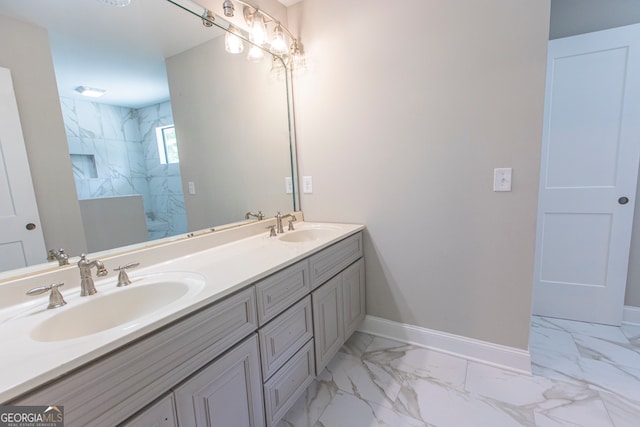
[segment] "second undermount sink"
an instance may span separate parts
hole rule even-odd
[[[90,335],[120,326],[157,311],[166,308],[188,296],[196,294],[204,287],[205,282],[203,277],[199,274],[187,272],[173,272],[151,275],[132,280],[132,284],[124,288],[116,288],[107,293],[99,293],[93,296],[78,298],[71,302],[50,318],[42,322],[31,331],[31,336],[34,340],[47,342],[71,339]]]
[[[336,233],[336,229],[331,227],[324,226],[322,227],[318,227],[308,228],[287,232],[279,236],[280,241],[289,242],[295,243],[298,242],[306,242],[318,240],[324,238]]]

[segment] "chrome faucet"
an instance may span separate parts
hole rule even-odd
[[[282,220],[284,218],[290,217],[291,218],[289,222],[289,231],[293,230],[293,225],[292,223],[298,219],[294,215],[290,213],[290,214],[283,215],[278,211],[275,218],[276,218],[276,223],[277,233],[284,233],[284,230]]]
[[[69,263],[69,257],[62,248],[58,250],[54,249],[49,250],[48,253],[47,261],[53,261],[57,260],[59,264],[59,266],[68,265]]]
[[[264,215],[261,211],[256,212],[258,213],[248,212],[245,215],[245,219],[248,220],[252,217],[254,217],[259,220],[263,220],[264,219]]]
[[[101,260],[96,260],[90,261],[86,259],[86,254],[81,254],[80,260],[77,264],[80,270],[81,282],[81,296],[89,296],[97,293],[91,273],[91,267],[97,267],[97,276],[104,276],[108,274],[108,272]]]

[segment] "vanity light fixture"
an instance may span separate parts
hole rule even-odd
[[[270,51],[277,55],[284,55],[290,52],[285,41],[283,31],[280,23],[278,22],[274,30],[274,35],[273,39],[271,43]]]
[[[253,45],[250,49],[246,59],[252,62],[257,62],[262,61],[264,57],[264,53],[262,49],[257,46]]]
[[[274,76],[278,79],[282,78],[286,71],[286,65],[288,58],[287,56],[279,57],[273,54],[272,59],[272,64],[270,72]]]
[[[295,38],[290,47],[290,58],[289,62],[291,69],[298,73],[303,73],[307,68],[305,55],[302,50],[301,46]]]
[[[284,68],[299,72],[303,71],[306,66],[305,56],[302,46],[289,29],[267,12],[242,0],[222,0],[222,11],[227,19],[235,16],[235,2],[243,6],[243,15],[246,27],[242,30],[229,24],[227,31],[234,34],[225,36],[225,50],[230,53],[239,53],[243,51],[242,40],[248,41],[253,45],[249,50],[247,59],[251,61],[259,61],[263,59],[264,53],[260,48],[269,44],[269,49],[271,53],[279,57],[283,62]],[[223,25],[213,24],[215,16],[210,10],[198,4],[197,0],[190,0],[205,11],[201,16],[205,26],[210,27],[214,25],[224,29]],[[273,40],[269,43],[269,32],[273,32]],[[167,0],[181,7],[185,8],[173,0]],[[278,65],[274,62],[273,66],[277,69]]]
[[[208,27],[208,28],[213,26],[213,22],[215,19],[214,13],[205,8],[203,13],[202,16],[202,22],[203,26]]]
[[[244,7],[244,14],[245,20],[249,26],[249,36],[250,40],[257,45],[264,45],[267,41],[267,37],[266,24],[262,13],[257,9],[250,7]]]
[[[224,0],[223,4],[223,8],[224,14],[227,17],[233,17],[234,15],[234,11],[235,9],[233,3],[229,0]]]
[[[107,91],[103,89],[94,88],[83,86],[79,86],[74,89],[83,96],[98,98],[96,97],[101,97]]]
[[[237,28],[230,24],[227,31],[225,34],[225,49],[228,53],[237,54],[243,52],[244,48],[244,44],[242,40],[239,36],[239,32]]]

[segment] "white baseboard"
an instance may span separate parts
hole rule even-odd
[[[623,323],[630,324],[636,324],[640,325],[640,307],[629,306],[625,306],[623,312]]]
[[[396,322],[373,316],[367,315],[358,330],[365,333],[395,340],[426,348],[521,373],[531,374],[531,360],[530,353],[525,350],[500,345],[465,337],[411,325]]]

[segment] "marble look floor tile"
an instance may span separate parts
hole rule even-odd
[[[535,361],[532,368],[535,374],[562,381],[570,380],[587,384],[591,388],[608,391],[628,398],[632,400],[640,402],[640,369],[616,365],[583,358],[576,360],[546,355],[538,355],[531,358]]]
[[[375,337],[362,358],[367,362],[373,363],[390,372],[398,378],[408,374],[424,378],[432,378],[453,386],[462,386],[465,380],[467,363],[464,359],[439,352],[410,345],[397,343],[395,347],[388,347],[390,341]]]
[[[559,330],[563,330],[563,328],[553,323],[554,319],[550,318],[543,317],[537,316],[532,316],[531,319],[531,327],[533,328],[537,328],[539,327]]]
[[[398,413],[388,408],[365,400],[359,399],[353,395],[339,391],[323,413],[315,427],[386,427],[428,427],[429,425],[423,422]]]
[[[630,342],[631,345],[638,351],[640,351],[640,325],[623,324],[620,329]]]
[[[489,399],[431,380],[420,378],[410,378],[405,381],[399,395],[395,408],[397,412],[439,427],[475,427],[498,426],[502,427],[519,426],[534,426],[533,410],[529,408],[522,408]]]
[[[636,402],[632,402],[624,398],[611,393],[601,392],[601,397],[612,421],[615,427],[637,427],[640,422],[640,403]]]
[[[550,327],[543,327],[539,325],[532,328],[530,334],[530,344],[529,349],[533,358],[534,354],[546,355],[565,355],[575,359],[580,357],[580,353],[571,334],[566,331]]]
[[[573,426],[588,427],[615,427],[605,407],[604,403],[596,393],[588,397],[579,400],[567,399],[550,399],[540,408],[534,409],[535,425],[539,427]]]
[[[415,346],[362,333],[355,333],[307,391],[294,405],[277,427],[366,427],[370,426],[497,427],[521,426],[542,427],[635,427],[640,419],[640,362],[637,358],[640,326],[628,325],[619,328],[553,319],[534,317],[532,321],[530,348],[533,376],[508,371]]]
[[[625,343],[629,341],[622,332],[619,327],[583,322],[561,319],[549,318],[545,318],[545,325],[551,325],[564,331],[574,334],[580,334],[596,338],[600,338],[615,342]]]
[[[628,340],[623,342],[613,341],[606,339],[578,334],[572,334],[579,351],[581,357],[600,361],[612,364],[633,367],[640,367],[640,353],[634,349]]]
[[[316,379],[307,389],[303,395],[299,398],[283,418],[277,425],[277,427],[313,427],[319,419],[321,415],[339,391],[332,381],[324,381],[320,379]],[[327,378],[326,374],[319,377]]]
[[[366,350],[369,352],[373,352],[383,350],[394,350],[400,348],[407,347],[405,346],[413,347],[407,343],[385,338],[380,337],[376,336],[372,336],[372,339],[368,346]]]
[[[369,345],[373,341],[374,337],[368,334],[361,333],[356,331],[347,341],[342,347],[339,351],[359,358],[364,354],[364,353]]]
[[[359,398],[373,402],[391,408],[401,387],[402,379],[395,376],[391,370],[386,370],[378,365],[363,360],[350,355],[338,352],[326,368],[322,378],[328,381],[329,376],[337,388],[345,392],[355,395]]]
[[[546,393],[553,389],[555,385],[553,381],[547,378],[513,372],[483,364],[475,362],[469,362],[465,386],[465,390],[471,393],[479,395],[516,406],[534,406],[544,402],[547,398]]]

